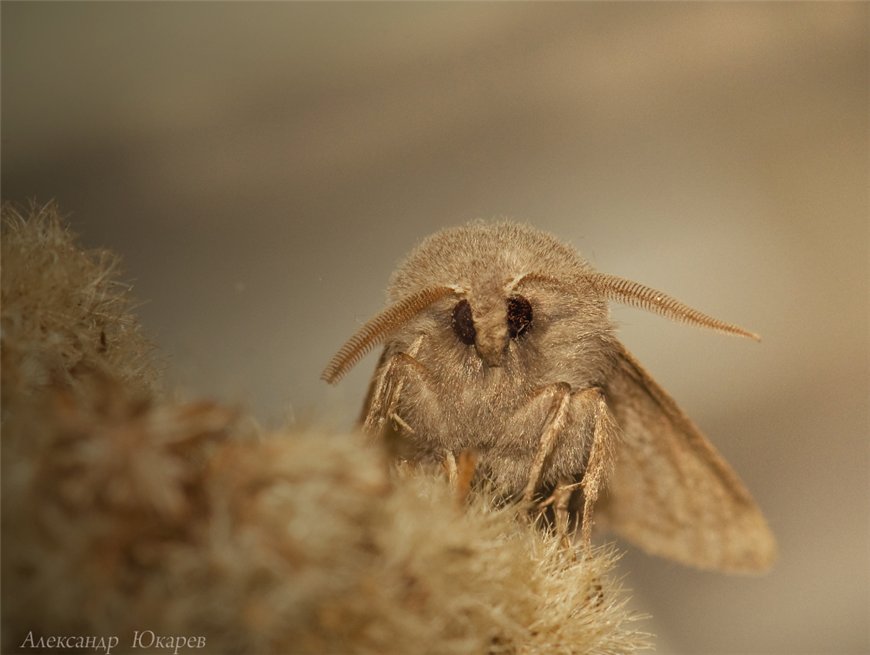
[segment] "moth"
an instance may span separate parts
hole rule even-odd
[[[758,572],[769,568],[776,554],[775,541],[763,515],[739,477],[696,426],[618,340],[609,313],[609,301],[625,303],[685,323],[758,340],[758,335],[707,315],[647,286],[596,271],[573,248],[534,228],[514,222],[477,222],[436,232],[415,248],[393,274],[388,291],[389,305],[360,328],[336,353],[321,376],[334,384],[372,348],[384,345],[365,403],[362,420],[369,434],[392,430],[402,444],[402,457],[417,462],[437,462],[456,472],[456,461],[474,461],[473,480],[490,485],[502,496],[539,506],[553,505],[557,524],[565,531],[571,506],[575,508],[583,542],[589,542],[593,521],[649,552],[700,568],[731,572]]]

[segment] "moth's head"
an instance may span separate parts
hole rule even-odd
[[[336,354],[321,376],[330,383],[338,380],[374,346],[402,329],[433,321],[447,327],[429,336],[448,335],[443,347],[473,349],[484,366],[501,367],[511,350],[583,362],[600,350],[601,336],[609,330],[607,302],[613,300],[640,307],[679,321],[758,339],[756,335],[697,311],[662,293],[628,280],[595,272],[575,251],[544,232],[518,223],[476,223],[439,232],[424,240],[394,273],[389,290],[391,305],[364,325]]]
[[[575,379],[580,371],[591,374],[605,365],[613,345],[612,328],[607,301],[587,279],[588,270],[577,267],[565,267],[545,274],[536,269],[496,269],[495,274],[487,276],[479,272],[467,287],[459,287],[457,296],[438,303],[430,314],[430,334],[442,347],[462,350],[466,361],[477,359],[484,369],[506,367],[508,371],[534,375],[549,370],[571,370]]]
[[[572,280],[592,270],[574,249],[561,243],[549,234],[525,225],[505,222],[474,222],[467,225],[441,231],[424,240],[402,263],[392,277],[389,293],[391,300],[400,301],[424,288],[439,285],[451,289],[454,293],[422,313],[422,320],[409,327],[426,331],[430,342],[436,342],[441,349],[453,348],[472,358],[476,356],[485,368],[503,367],[509,355],[519,353],[528,360],[552,349],[542,350],[548,342],[545,336],[557,336],[549,328],[555,318],[584,324],[573,331],[573,341],[587,331],[606,327],[607,304],[600,302],[577,308],[577,299],[589,286],[576,285],[569,292],[536,283],[531,273],[546,271],[555,278]]]
[[[461,344],[474,347],[474,351],[486,367],[497,367],[501,366],[512,342],[519,342],[528,338],[535,327],[536,313],[530,300],[520,293],[514,292],[510,285],[493,283],[470,289],[467,293],[458,297],[452,309],[450,323],[453,337]]]

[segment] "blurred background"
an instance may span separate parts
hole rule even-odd
[[[761,345],[690,328],[633,310],[614,308],[624,342],[715,442],[751,488],[780,540],[780,561],[765,578],[736,578],[697,572],[629,549],[619,568],[662,653],[870,653],[870,423],[868,166],[868,8],[864,3],[687,4],[363,3],[2,3],[2,195],[6,200],[56,199],[85,244],[121,253],[142,305],[138,313],[166,359],[168,385],[179,393],[245,403],[263,424],[318,421],[349,428],[375,363],[370,355],[335,389],[318,380],[321,369],[344,340],[383,305],[386,282],[397,262],[421,237],[476,217],[514,217],[550,231],[576,246],[599,269],[657,287],[711,314],[762,333]]]

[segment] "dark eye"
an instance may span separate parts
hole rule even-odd
[[[516,338],[524,333],[531,325],[533,316],[531,304],[523,296],[515,295],[508,298],[507,303],[507,318],[509,337]]]
[[[473,320],[472,311],[470,305],[467,300],[464,299],[457,303],[453,310],[452,321],[453,330],[461,341],[467,345],[471,345],[475,344],[476,332]]]

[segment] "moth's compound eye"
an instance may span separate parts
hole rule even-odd
[[[521,295],[515,295],[508,298],[507,303],[507,316],[508,330],[510,338],[515,339],[524,333],[531,325],[533,316],[531,303]]]
[[[467,345],[473,345],[475,342],[476,334],[471,307],[468,301],[464,299],[457,303],[453,310],[452,319],[453,330],[461,341]]]

